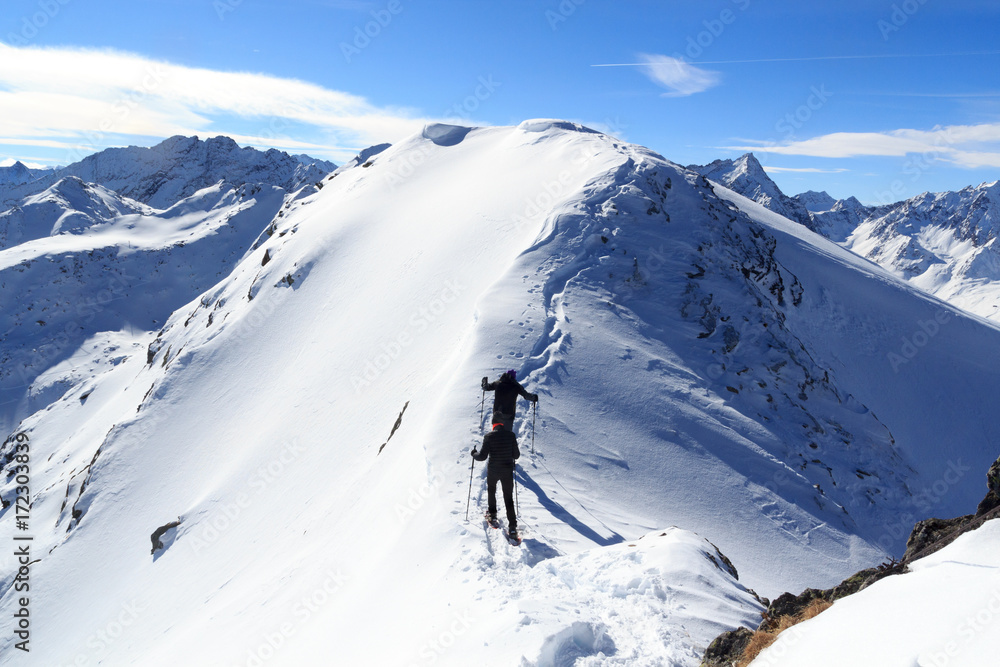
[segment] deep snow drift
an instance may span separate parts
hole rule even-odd
[[[158,331],[97,331],[38,380],[62,379],[63,396],[21,422],[32,451],[32,663],[0,637],[1,664],[287,664],[568,664],[695,664],[707,643],[726,627],[756,623],[760,606],[747,586],[764,595],[832,583],[901,549],[913,518],[966,512],[978,493],[957,483],[995,458],[986,447],[1000,435],[990,415],[1000,359],[1000,332],[912,289],[874,265],[648,151],[569,123],[531,120],[516,127],[475,129],[438,125],[337,171],[313,195],[286,202],[245,254],[227,266],[217,283],[175,311]],[[481,525],[485,496],[481,466],[473,471],[471,522],[465,522],[471,448],[481,439],[479,378],[511,367],[541,397],[531,452],[532,418],[523,405],[516,426],[524,453],[517,477],[525,543],[514,548]],[[0,616],[13,614],[15,563],[5,556]],[[150,533],[178,520],[162,537],[166,549],[150,554]],[[150,247],[167,247],[157,226],[148,228]],[[118,254],[132,236],[113,224]],[[217,258],[204,258],[198,269],[219,271]],[[16,484],[9,477],[0,491],[9,500]]]

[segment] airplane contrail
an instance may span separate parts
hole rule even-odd
[[[888,54],[823,56],[807,57],[731,60],[685,62],[691,65],[747,64],[754,63],[789,62],[796,62],[830,60],[865,59],[906,58],[949,57],[995,55],[1000,55],[1000,51],[982,51],[978,52],[945,53],[937,54]],[[590,65],[594,67],[625,67],[646,66],[654,63],[620,63],[598,64]]]

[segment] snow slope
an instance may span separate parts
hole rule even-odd
[[[35,239],[62,233],[81,232],[96,225],[113,221],[117,217],[152,211],[138,202],[122,197],[102,186],[88,184],[75,177],[68,177],[59,181],[41,193],[27,197],[20,204],[0,213],[0,249],[14,246]]]
[[[751,663],[751,667],[796,667],[802,665],[821,667],[839,667],[843,665],[878,665],[882,667],[944,667],[948,665],[987,667],[997,664],[1000,640],[996,627],[1000,613],[1000,521],[993,520],[965,535],[938,552],[912,563],[908,573],[883,579],[857,594],[842,599],[818,616],[786,631]]]
[[[0,216],[0,237],[19,238],[22,242],[0,250],[0,425],[10,431],[22,417],[47,407],[80,378],[78,369],[64,374],[50,372],[53,366],[74,355],[81,344],[96,335],[124,331],[143,333],[162,325],[172,312],[227,275],[292,195],[275,186],[209,187],[161,212],[100,187],[67,177]]]
[[[434,126],[327,178],[317,194],[288,203],[244,256],[197,298],[176,309],[157,333],[104,327],[51,366],[51,375],[65,379],[64,394],[20,423],[32,445],[32,662],[0,638],[0,664],[287,665],[329,664],[568,664],[691,665],[722,628],[755,623],[761,606],[746,586],[765,594],[833,583],[903,547],[896,523],[906,510],[919,511],[950,461],[980,470],[998,427],[985,419],[1000,361],[1000,331],[922,295],[866,261],[755,205],[640,147],[561,121],[527,121],[514,128]],[[472,470],[471,522],[465,522],[472,447],[481,440],[479,378],[511,367],[541,399],[534,421],[522,407],[516,426],[524,453],[517,477],[525,542],[513,548],[478,520],[486,503],[481,466]],[[888,354],[941,311],[948,317],[905,363],[894,365]],[[17,604],[9,587],[16,571],[10,555],[2,557],[0,615],[9,618]],[[967,501],[960,488],[936,494],[927,511],[948,515]],[[150,534],[173,521],[160,552],[150,554]],[[9,501],[15,486],[9,477],[0,492]]]

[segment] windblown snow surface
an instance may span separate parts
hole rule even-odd
[[[66,393],[26,417],[18,428],[31,442],[31,654],[20,653],[10,632],[0,637],[2,665],[694,665],[719,631],[759,622],[760,595],[830,584],[900,551],[915,518],[967,513],[983,493],[972,482],[993,459],[995,379],[1000,371],[1000,331],[920,293],[863,259],[640,147],[562,121],[528,121],[514,128],[436,126],[332,174],[317,194],[288,203],[226,276],[150,334],[104,331],[58,359],[42,378],[64,377]],[[523,451],[516,479],[525,541],[517,547],[483,525],[484,471],[468,455],[482,437],[480,378],[509,368],[540,398],[536,416],[522,403],[515,427]],[[11,587],[18,566],[8,548],[0,562],[0,617],[10,619],[19,604]],[[152,532],[173,522],[159,551],[150,554]],[[0,492],[12,499],[16,481],[8,475]]]

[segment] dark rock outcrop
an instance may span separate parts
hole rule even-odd
[[[860,571],[831,589],[807,589],[797,596],[786,592],[771,602],[762,614],[763,619],[757,631],[775,631],[783,617],[797,616],[815,600],[835,601],[864,589],[882,578],[907,572],[909,563],[942,549],[963,534],[976,529],[991,519],[1000,518],[1000,457],[987,472],[988,493],[979,506],[976,513],[951,519],[928,518],[915,524],[907,543],[906,551],[900,561],[892,560],[877,567]],[[748,629],[741,627],[722,634],[711,643],[705,654],[700,667],[730,667],[740,659],[753,633]]]
[[[744,627],[740,627],[735,630],[726,632],[717,637],[710,645],[706,651],[700,667],[731,667],[742,655],[754,632]]]
[[[160,538],[169,530],[180,525],[180,521],[178,520],[162,525],[154,531],[151,536],[152,547],[151,554],[155,554],[157,550],[165,548]]]

